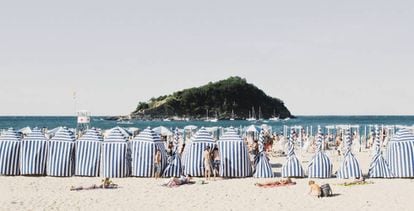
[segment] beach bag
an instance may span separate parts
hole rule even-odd
[[[321,197],[330,197],[332,194],[332,190],[329,184],[325,184],[321,186]]]

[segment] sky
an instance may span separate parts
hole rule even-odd
[[[109,1],[105,0],[35,1],[17,1],[1,1],[0,9],[0,115],[73,115],[77,109],[87,109],[94,115],[125,115],[134,110],[138,102],[184,89],[235,76],[243,77],[271,96],[282,99],[293,115],[414,115],[414,23],[414,3],[410,1],[362,1],[358,0],[340,1],[303,0],[299,1],[244,1],[240,0],[200,1]]]

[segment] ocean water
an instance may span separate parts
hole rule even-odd
[[[231,126],[236,127],[245,127],[253,124],[257,125],[266,124],[272,126],[273,131],[282,131],[284,126],[289,126],[300,125],[306,127],[312,126],[313,131],[316,131],[317,126],[319,125],[323,127],[329,125],[345,125],[343,124],[360,125],[361,129],[369,125],[414,125],[414,116],[299,116],[294,119],[274,121],[251,122],[239,120],[233,121],[220,121],[216,122],[194,121],[172,121],[168,122],[158,121],[145,121],[131,120],[131,124],[120,124],[115,121],[104,120],[103,117],[96,116],[91,118],[90,126],[104,129],[108,129],[116,126],[127,127],[136,127],[142,129],[150,127],[164,126],[168,128],[173,128],[177,127],[182,128],[188,125],[195,125],[199,127],[203,126],[208,127],[216,126],[227,127]],[[77,125],[75,116],[70,117],[54,116],[0,116],[0,129],[4,129],[12,127],[18,129],[28,126],[32,128],[37,127],[41,128],[44,127],[51,129],[60,126],[65,126],[71,128],[76,128]]]

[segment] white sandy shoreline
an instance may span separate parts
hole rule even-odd
[[[175,188],[169,188],[161,186],[165,178],[157,180],[150,178],[116,178],[112,180],[121,187],[113,190],[92,190],[70,191],[70,186],[87,186],[100,183],[101,178],[75,177],[64,178],[48,177],[35,177],[17,176],[13,177],[1,176],[0,181],[0,198],[1,210],[300,210],[318,210],[411,210],[414,205],[412,194],[414,183],[412,179],[368,179],[375,184],[352,186],[344,186],[334,185],[346,181],[334,178],[330,179],[316,179],[317,183],[330,183],[336,196],[329,198],[316,199],[306,194],[308,190],[307,183],[309,179],[293,179],[298,183],[292,186],[269,188],[260,188],[253,185],[257,182],[272,181],[280,178],[266,179],[247,178],[241,179],[231,179],[211,181],[204,185],[199,184],[187,185]],[[362,153],[356,153],[365,174],[371,159],[367,151]],[[284,162],[285,158],[271,158],[274,172],[280,172],[280,164]],[[334,162],[334,171],[338,166],[338,162]],[[302,164],[306,168],[306,161]],[[196,181],[203,178],[195,178]]]

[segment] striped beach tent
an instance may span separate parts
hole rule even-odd
[[[345,141],[346,147],[346,151],[344,155],[344,159],[337,173],[337,178],[342,179],[356,178],[360,178],[362,175],[358,160],[355,157],[352,152],[352,140],[350,132],[350,129],[347,129],[346,132]]]
[[[372,159],[369,169],[368,176],[371,178],[389,178],[393,177],[391,171],[387,162],[384,158],[382,154],[380,140],[380,136],[379,132],[378,127],[376,127],[375,136],[376,134],[375,141],[375,146],[374,144],[375,149],[375,153]]]
[[[143,131],[135,138],[131,142],[131,148],[132,170],[131,175],[138,177],[155,177],[155,164],[154,160],[155,158],[156,150],[159,149],[161,153],[161,169],[160,176],[162,176],[163,170],[167,163],[167,155],[165,150],[165,146],[159,135],[150,128],[148,128]]]
[[[289,177],[304,177],[304,172],[301,164],[294,152],[294,138],[296,134],[294,128],[291,128],[290,137],[289,136],[288,146],[287,159],[286,163],[282,166],[282,169],[281,176],[286,178]]]
[[[203,152],[209,145],[210,149],[214,149],[215,143],[211,134],[203,127],[191,138],[191,141],[185,146],[189,149],[185,153],[184,160],[185,166],[184,170],[184,174],[193,176],[197,177],[204,176],[204,171],[205,169],[203,156]]]
[[[20,171],[21,175],[46,175],[46,169],[48,146],[48,141],[45,136],[40,129],[34,128],[31,133],[29,133],[26,137],[21,140],[20,161]]]
[[[4,133],[0,136],[0,175],[8,175],[12,176],[19,175],[19,171],[20,149],[21,145],[20,138],[14,130],[15,129],[11,128]]]
[[[100,168],[101,149],[102,145],[103,138],[96,129],[90,129],[76,141],[75,148],[76,155],[75,174],[77,176],[84,176],[95,177],[99,176]]]
[[[174,135],[173,146],[174,144],[173,154],[171,159],[168,163],[163,173],[163,177],[180,177],[182,174],[182,169],[181,160],[180,156],[178,152],[179,136],[179,132],[177,127],[174,131]]]
[[[221,138],[217,142],[219,152],[220,156],[220,164],[219,173],[221,177],[225,177],[229,178],[234,177],[248,177],[252,175],[252,170],[247,148],[244,142],[235,129],[231,128],[226,132],[225,132]]]
[[[129,145],[127,141],[129,137],[124,133],[117,127],[110,131],[109,135],[104,139],[102,146],[102,153],[101,151],[102,157],[101,163],[102,169],[102,177],[115,178],[128,177],[130,174],[130,166],[131,164],[130,155],[131,157]]]
[[[387,152],[387,161],[389,165],[391,171],[394,177],[401,178],[414,178],[414,135],[412,130],[405,128],[403,128],[398,131],[388,143]]]
[[[69,177],[73,175],[74,166],[75,162],[74,158],[75,156],[74,152],[75,140],[74,134],[70,132],[67,128],[63,128],[56,132],[55,136],[49,141],[48,154],[46,173],[48,176],[65,177]]]
[[[264,150],[264,132],[263,127],[260,132],[258,144],[259,146],[259,152],[255,159],[255,167],[253,175],[253,177],[260,178],[267,178],[274,177],[271,165],[269,162],[269,158],[267,156],[265,151]]]
[[[314,156],[311,160],[308,166],[308,177],[311,178],[330,178],[332,175],[332,164],[329,158],[325,153],[322,148],[323,144],[323,140],[322,133],[320,126],[318,126],[318,131],[317,138],[316,142],[317,148],[316,154]]]

